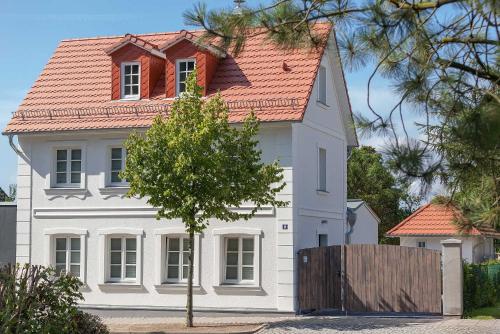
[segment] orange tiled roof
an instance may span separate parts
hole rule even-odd
[[[150,99],[130,102],[111,101],[111,61],[106,51],[127,39],[133,40],[153,48],[159,45],[166,45],[183,34],[187,36],[200,36],[200,30],[187,33],[180,32],[149,34],[121,37],[103,37],[62,41],[5,129],[4,134],[90,129],[132,128],[149,126],[155,113],[147,112],[148,108],[163,108],[166,112],[171,101],[165,98],[165,80],[159,80]],[[325,47],[309,50],[282,50],[270,41],[263,34],[249,38],[243,52],[234,58],[230,53],[221,60],[206,93],[211,95],[219,91],[230,106],[230,122],[240,122],[252,108],[260,121],[296,121],[301,120],[313,86],[315,76]],[[315,28],[320,34],[330,34],[331,24],[318,24]]]
[[[420,236],[424,235],[429,236],[446,236],[469,235],[495,235],[500,236],[500,234],[491,228],[477,228],[473,227],[470,231],[461,234],[454,223],[454,218],[461,215],[460,210],[452,205],[445,205],[429,203],[421,207],[400,223],[387,232],[388,236],[396,237],[403,236]]]

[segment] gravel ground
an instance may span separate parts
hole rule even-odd
[[[282,334],[280,333],[315,334],[326,333],[333,334],[337,333],[342,334],[361,334],[365,333],[376,334],[500,334],[500,320],[493,320],[439,319],[403,318],[350,317],[305,317],[295,319],[271,323],[264,329],[258,332],[261,334]]]

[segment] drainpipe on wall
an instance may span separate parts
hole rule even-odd
[[[9,144],[13,150],[14,150],[17,155],[25,157],[22,151],[18,148],[14,142],[14,136],[15,135],[12,134],[8,135]]]
[[[345,244],[349,244],[350,242],[350,237],[353,232],[353,229],[356,222],[357,216],[355,212],[352,209],[348,208],[347,207],[346,223],[348,227],[348,229],[346,233],[345,234]]]

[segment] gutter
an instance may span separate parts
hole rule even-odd
[[[24,153],[21,150],[14,142],[14,134],[9,134],[8,136],[9,144],[16,154],[22,157],[25,157]]]

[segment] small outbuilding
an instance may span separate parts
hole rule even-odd
[[[368,205],[366,202],[360,199],[347,199],[347,209],[355,214],[355,222],[351,229],[348,223],[347,230],[347,243],[352,244],[378,244],[378,230],[380,219]]]
[[[16,259],[16,217],[17,207],[16,203],[12,202],[0,202],[0,267],[8,263],[15,263]]]
[[[494,240],[500,238],[500,233],[491,227],[487,226],[474,228],[467,232],[461,232],[455,223],[456,219],[462,215],[461,211],[456,207],[450,204],[449,205],[429,203],[421,207],[403,221],[387,232],[387,236],[400,238],[400,246],[415,247],[419,247],[441,251],[442,248],[441,241],[450,238],[458,239],[462,240],[462,257],[467,261],[471,263],[478,263],[495,257]]]

